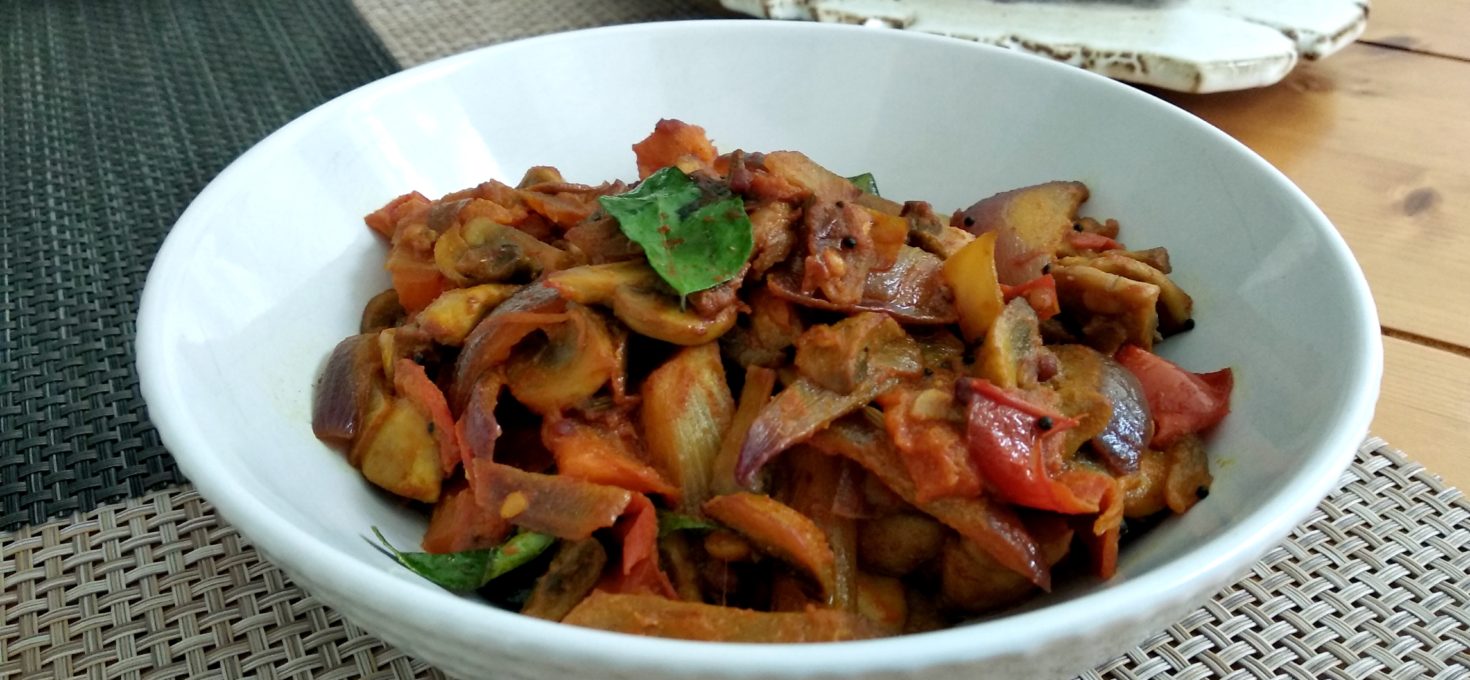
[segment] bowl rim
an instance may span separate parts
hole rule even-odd
[[[302,115],[258,142],[219,173],[191,202],[161,245],[146,280],[137,320],[137,367],[149,417],[183,472],[220,514],[273,560],[315,583],[350,584],[357,593],[373,592],[373,606],[423,631],[443,626],[446,620],[483,630],[499,638],[556,651],[559,662],[584,661],[608,667],[662,666],[721,675],[843,673],[969,662],[993,656],[1036,652],[1049,642],[1112,622],[1150,615],[1138,602],[1163,602],[1167,594],[1185,595],[1228,582],[1281,540],[1334,488],[1368,430],[1382,374],[1382,345],[1376,310],[1361,269],[1337,230],[1315,204],[1283,174],[1243,144],[1178,107],[1101,76],[1032,55],[944,37],[887,29],[817,23],[752,21],[735,19],[632,24],[550,34],[481,48],[409,68],[346,92]],[[1215,538],[1125,582],[1058,603],[940,631],[855,642],[769,645],[696,642],[626,635],[543,621],[467,599],[366,563],[296,527],[259,498],[240,491],[208,461],[219,456],[206,433],[187,417],[188,409],[173,391],[178,374],[163,336],[174,265],[209,231],[209,223],[198,218],[257,157],[266,156],[328,119],[387,94],[435,79],[506,51],[552,48],[561,43],[612,37],[635,40],[653,33],[688,32],[782,33],[790,37],[863,32],[865,39],[944,43],[949,49],[982,50],[999,63],[1031,63],[1034,67],[1055,69],[1059,77],[1089,80],[1130,92],[1142,106],[1159,107],[1186,118],[1197,131],[1245,157],[1307,212],[1301,227],[1312,231],[1330,257],[1347,266],[1349,295],[1358,317],[1350,385],[1329,435],[1312,449],[1287,487]]]

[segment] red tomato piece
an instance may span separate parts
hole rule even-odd
[[[1098,515],[1092,520],[1091,525],[1078,532],[1078,537],[1087,547],[1094,573],[1104,579],[1109,578],[1115,573],[1119,547],[1124,506],[1122,490],[1115,478],[1101,471],[1078,468],[1061,473],[1057,478],[1078,496],[1096,504],[1099,509]]]
[[[391,238],[399,218],[406,205],[413,204],[425,204],[429,203],[428,199],[418,192],[414,191],[399,196],[372,213],[365,216],[364,221],[371,229],[385,237]]]
[[[491,548],[503,542],[512,527],[508,522],[497,513],[487,511],[478,505],[467,485],[460,484],[447,488],[434,508],[427,530],[421,544],[426,552],[440,554]]]
[[[1156,425],[1151,447],[1162,449],[1168,447],[1184,435],[1205,430],[1219,423],[1230,411],[1229,400],[1233,385],[1233,371],[1228,368],[1205,374],[1192,373],[1159,356],[1132,345],[1124,345],[1114,357],[1139,380]]]
[[[645,179],[660,168],[677,165],[681,160],[688,160],[705,167],[712,167],[716,158],[716,149],[709,141],[703,128],[672,119],[662,119],[656,124],[655,129],[648,137],[633,146],[636,157],[640,179]]]
[[[1092,232],[1072,232],[1067,235],[1067,241],[1075,250],[1095,250],[1100,251],[1121,249],[1122,245],[1114,239]]]
[[[450,286],[449,280],[443,276],[432,262],[415,259],[412,255],[399,256],[395,247],[395,255],[390,257],[387,267],[395,290],[404,309],[411,313],[416,313],[427,306]]]
[[[1054,276],[1047,274],[1015,286],[1001,284],[1004,302],[1008,302],[1017,297],[1023,297],[1036,313],[1039,319],[1044,320],[1051,318],[1060,312],[1059,301]]]
[[[1049,459],[1055,458],[1063,430],[1078,425],[1076,421],[1004,390],[983,379],[962,380],[964,395],[969,401],[967,442],[973,459],[987,483],[1005,500],[1021,506],[1070,514],[1087,514],[1099,512],[1098,498],[1082,497],[1070,486],[1053,478]]]

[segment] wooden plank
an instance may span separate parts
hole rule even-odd
[[[1470,110],[1470,63],[1355,43],[1326,61],[1304,65],[1278,85],[1257,90],[1211,95],[1159,94],[1204,118],[1257,151],[1305,190],[1336,224],[1364,268],[1385,326],[1470,348],[1470,286],[1465,285],[1470,268]]]
[[[1385,337],[1385,375],[1372,431],[1459,489],[1470,490],[1470,358],[1398,339]]]
[[[1366,29],[1360,40],[1421,52],[1470,60],[1470,3],[1465,0],[1374,0]]]

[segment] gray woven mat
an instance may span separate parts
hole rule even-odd
[[[0,619],[0,678],[193,678],[197,677],[334,678],[405,675],[437,676],[437,672],[372,638],[305,593],[261,557],[191,489],[167,491],[0,536]],[[1090,679],[1254,677],[1470,679],[1470,503],[1381,441],[1369,440],[1344,478],[1343,484],[1282,547],[1272,550],[1244,579],[1218,593],[1212,601],[1147,642],[1084,676]]]
[[[396,0],[352,0],[401,66],[409,67],[444,56],[499,42],[554,32],[626,23],[699,18],[746,18],[723,9],[717,0],[619,0],[612,2],[586,2],[582,0],[423,0],[407,3]]]
[[[259,138],[326,99],[395,70],[395,65],[347,0],[166,1],[7,0],[0,3],[0,530],[92,508],[97,504],[183,481],[146,418],[132,359],[136,299],[158,244],[183,208],[217,171]]]

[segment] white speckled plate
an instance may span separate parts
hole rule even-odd
[[[927,32],[1017,49],[1052,58],[1117,79],[1186,92],[1206,93],[1264,86],[1280,81],[1300,59],[1314,60],[1328,56],[1355,39],[1365,28],[1371,0],[720,0],[725,7],[758,17],[859,24]]]

